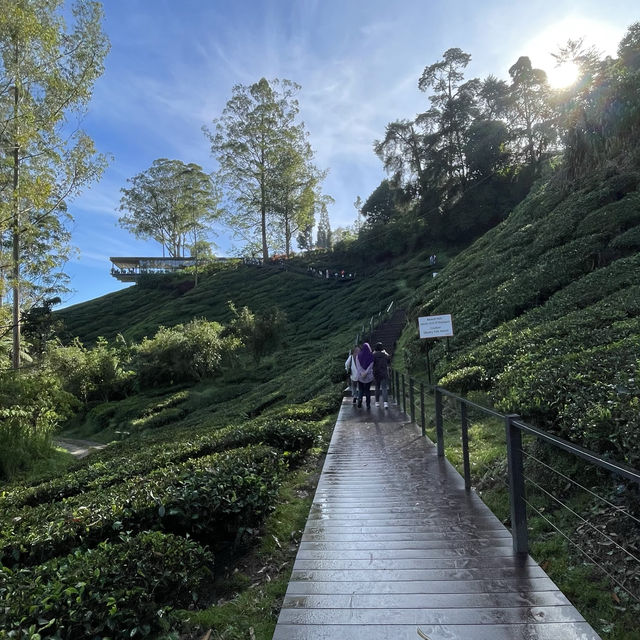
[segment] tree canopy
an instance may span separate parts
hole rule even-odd
[[[289,254],[292,237],[309,226],[317,202],[321,199],[320,184],[324,176],[312,163],[313,155],[303,123],[297,121],[299,109],[296,95],[300,86],[288,80],[267,80],[263,78],[253,85],[236,85],[220,117],[213,121],[214,130],[204,127],[204,133],[210,140],[212,152],[219,162],[218,177],[230,202],[225,220],[236,234],[248,245],[259,243],[264,261],[268,258],[270,246],[284,249]]]
[[[159,159],[154,161],[150,168],[128,180],[129,187],[121,189],[122,195],[120,209],[124,214],[118,219],[122,227],[130,231],[138,238],[152,239],[160,243],[172,257],[182,257],[188,249],[198,246],[198,232],[207,232],[212,222],[218,218],[220,214],[218,193],[211,176],[203,171],[202,167],[193,163],[186,164],[178,160]]]
[[[465,77],[472,56],[458,48],[447,49],[440,60],[426,66],[418,81],[418,89],[429,95],[428,107],[413,119],[396,120],[388,124],[383,138],[374,142],[374,149],[390,179],[375,189],[363,206],[368,226],[385,224],[402,217],[414,226],[414,233],[422,233],[432,241],[467,243],[501,221],[527,193],[534,181],[552,161],[561,164],[560,175],[571,182],[577,180],[616,157],[626,164],[637,157],[636,142],[640,127],[639,110],[640,22],[629,27],[618,48],[618,59],[604,58],[595,49],[585,47],[581,40],[568,40],[554,55],[558,64],[571,63],[579,70],[579,78],[569,87],[555,90],[550,87],[544,70],[533,67],[529,57],[522,55],[508,69],[508,81],[490,75],[483,79]]]
[[[63,275],[59,270],[69,254],[69,236],[65,227],[68,201],[90,182],[98,178],[107,159],[96,152],[92,140],[77,126],[92,95],[93,84],[103,71],[103,62],[109,48],[108,40],[101,30],[102,10],[100,3],[87,0],[75,0],[69,13],[65,12],[62,0],[24,0],[20,2],[0,0],[0,237],[0,298],[9,287],[14,301],[11,319],[13,366],[19,368],[21,346],[20,327],[22,309],[61,288]]]

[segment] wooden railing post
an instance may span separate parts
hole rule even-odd
[[[507,415],[505,418],[510,502],[511,524],[513,543],[513,548],[516,553],[528,553],[528,541],[527,518],[525,496],[524,471],[522,448],[522,432],[512,423],[520,417],[516,415]]]

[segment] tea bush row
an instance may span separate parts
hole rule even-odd
[[[0,561],[8,567],[40,563],[78,547],[91,547],[105,540],[115,539],[120,531],[138,531],[156,529],[197,538],[204,536],[219,543],[234,539],[238,533],[257,525],[272,506],[287,464],[279,451],[263,446],[251,446],[241,449],[235,449],[159,469],[146,476],[136,476],[109,488],[86,492],[57,503],[27,507],[3,522],[0,531]]]
[[[191,437],[172,442],[164,441],[149,444],[142,440],[127,441],[114,448],[117,454],[106,450],[93,454],[86,466],[46,482],[30,487],[18,487],[0,495],[0,506],[6,517],[10,509],[53,502],[76,495],[84,491],[105,488],[134,476],[147,474],[153,470],[228,449],[261,443],[275,447],[286,453],[290,463],[295,463],[321,436],[322,432],[315,423],[288,419],[282,419],[274,416],[202,434],[195,434]]]
[[[123,535],[115,542],[103,542],[93,549],[81,550],[38,566],[10,570],[0,566],[0,638],[51,638],[69,640],[80,638],[111,638],[115,639],[153,637],[170,629],[175,618],[174,609],[187,607],[198,600],[212,578],[213,556],[196,542],[162,532],[145,532],[133,536]]]

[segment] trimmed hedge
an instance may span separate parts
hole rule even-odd
[[[156,529],[197,538],[204,537],[213,544],[233,541],[240,534],[259,524],[274,503],[286,465],[280,453],[265,446],[252,446],[241,449],[231,450],[159,469],[145,477],[137,476],[110,488],[92,491],[56,503],[24,508],[18,514],[4,520],[0,530],[0,562],[9,567],[38,564],[79,547],[92,547],[103,541],[115,539],[121,531],[137,531]]]
[[[0,508],[5,518],[10,510],[22,507],[54,502],[96,489],[105,488],[132,477],[146,474],[156,469],[232,448],[261,443],[281,449],[294,464],[322,435],[322,431],[316,423],[275,417],[266,417],[242,425],[229,427],[201,435],[194,434],[175,443],[159,442],[149,443],[144,440],[132,440],[113,448],[94,453],[84,467],[54,479],[29,487],[18,487],[0,494]],[[127,460],[123,465],[119,459]]]
[[[159,633],[169,631],[176,619],[172,609],[189,607],[205,591],[212,576],[213,556],[194,541],[158,532],[146,532],[133,536],[123,536],[117,543],[102,543],[95,549],[77,551],[65,557],[54,559],[40,566],[11,570],[0,567],[0,638],[54,638],[60,640],[77,640],[81,638],[111,638],[115,640],[127,638],[158,637]]]

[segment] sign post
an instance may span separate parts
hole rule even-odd
[[[422,339],[432,339],[446,337],[448,346],[449,337],[453,336],[453,330],[451,313],[442,315],[418,317],[419,331],[419,337]],[[432,375],[429,354],[432,346],[430,342],[427,346],[427,365],[429,384],[432,384]]]

